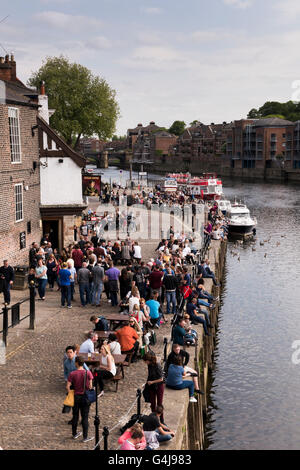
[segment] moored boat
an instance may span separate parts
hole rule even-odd
[[[229,200],[221,199],[218,202],[218,207],[221,212],[226,216],[227,214],[230,210],[231,206],[231,202]]]
[[[229,234],[240,235],[247,235],[252,234],[257,224],[256,218],[251,216],[249,210],[245,204],[242,204],[235,201],[231,206],[231,207],[227,213],[228,221],[228,226]]]

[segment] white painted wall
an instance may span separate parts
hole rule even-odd
[[[63,159],[63,163],[59,163],[59,158],[49,157],[49,158],[40,158],[41,163],[47,163],[48,167],[44,168],[41,164],[40,169],[41,195],[41,205],[68,205],[83,204],[82,191],[82,176],[81,169],[71,158],[65,157]]]

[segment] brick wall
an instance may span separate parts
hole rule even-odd
[[[0,265],[3,259],[8,259],[11,266],[28,264],[28,251],[32,242],[35,241],[40,242],[41,237],[40,214],[39,210],[40,196],[40,188],[39,167],[33,172],[33,161],[39,162],[38,134],[36,129],[34,138],[32,136],[31,127],[36,125],[37,109],[29,106],[11,106],[19,109],[19,117],[21,140],[21,163],[12,164],[11,161],[9,131],[8,114],[8,105],[4,104],[0,104]],[[23,183],[23,220],[19,222],[15,222],[15,197],[14,190],[17,183]],[[20,249],[20,232],[26,232],[26,248]],[[27,222],[31,221],[31,234],[27,233]],[[29,188],[25,192],[25,187]]]

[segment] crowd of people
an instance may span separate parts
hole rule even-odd
[[[140,449],[157,449],[160,442],[172,439],[174,433],[165,423],[163,401],[165,387],[176,390],[188,388],[190,402],[197,401],[194,395],[202,393],[199,388],[197,372],[188,366],[189,356],[182,346],[195,343],[197,334],[192,325],[202,324],[205,335],[210,336],[210,312],[219,300],[204,289],[204,279],[211,278],[216,286],[221,286],[212,270],[208,259],[199,260],[199,253],[191,234],[175,233],[171,225],[166,236],[157,246],[153,257],[145,261],[140,244],[128,235],[123,241],[104,238],[106,217],[104,213],[102,225],[91,228],[83,218],[81,226],[74,228],[74,242],[59,252],[52,244],[48,234],[44,235],[40,243],[33,243],[29,252],[29,282],[37,286],[37,300],[46,301],[47,288],[60,291],[60,306],[71,308],[74,301],[83,308],[89,305],[95,309],[90,319],[92,326],[87,338],[81,345],[70,345],[66,347],[64,361],[64,376],[68,393],[73,388],[75,399],[72,418],[69,422],[72,427],[72,435],[75,440],[83,434],[83,441],[87,442],[92,439],[88,434],[89,403],[86,397],[86,391],[93,388],[96,380],[100,397],[104,396],[105,380],[115,377],[117,370],[113,355],[126,354],[126,360],[133,362],[144,359],[148,372],[145,390],[152,412],[125,430],[118,442],[123,450]],[[169,322],[171,327],[172,350],[163,369],[150,346],[150,337],[155,338],[154,330]],[[122,326],[108,337],[107,341],[99,341],[97,331],[108,330],[107,320],[100,314],[105,301],[107,306],[129,315],[129,321],[122,322]],[[210,210],[207,224],[204,229],[204,235],[209,244],[211,239],[226,239],[226,225],[215,204]],[[158,191],[153,193],[135,195],[135,199],[144,204],[177,204],[181,206],[192,201],[191,196],[180,194],[166,196]],[[9,289],[13,280],[7,261],[0,270],[0,279],[5,287],[6,301],[10,302]],[[91,371],[84,362],[81,353],[93,354],[98,348],[100,355],[100,366]],[[120,202],[118,191],[111,191],[110,202]],[[82,433],[77,431],[80,411],[82,420]]]
[[[75,279],[85,296],[83,302],[80,294],[81,305],[91,304],[100,307],[100,299],[104,295],[112,307],[118,307],[122,313],[129,313],[129,322],[124,322],[116,332],[109,335],[108,340],[99,344],[97,332],[106,329],[105,317],[95,314],[90,319],[94,328],[90,331],[87,339],[77,349],[79,359],[81,353],[94,353],[98,345],[101,358],[100,365],[93,378],[97,383],[100,397],[104,396],[105,380],[114,377],[116,370],[113,355],[123,353],[134,362],[143,359],[148,369],[147,379],[144,391],[145,400],[149,401],[151,408],[151,415],[143,416],[125,430],[119,440],[120,449],[127,450],[158,449],[160,442],[172,439],[175,433],[165,424],[163,401],[165,387],[175,390],[188,389],[190,402],[197,402],[195,395],[203,393],[199,387],[197,372],[188,365],[190,355],[182,348],[187,344],[193,344],[197,335],[192,326],[201,323],[206,335],[210,336],[210,311],[214,308],[219,297],[214,297],[204,289],[204,278],[211,278],[216,286],[220,285],[212,270],[208,259],[199,260],[197,249],[193,245],[193,239],[182,233],[177,239],[171,226],[167,239],[162,239],[156,248],[155,256],[148,261],[143,260],[141,247],[128,236],[122,243],[97,238],[96,231],[89,231],[82,242],[70,247],[69,256],[63,263],[74,261]],[[172,349],[163,368],[151,348],[144,354],[149,332],[170,321],[172,325]],[[210,211],[209,220],[205,228],[205,236],[210,240],[214,229],[222,232],[221,240],[226,239],[226,228],[221,217],[219,222],[213,215],[217,208]],[[83,408],[83,417],[86,412],[86,404],[77,403],[71,420],[73,437],[77,439],[78,410]],[[88,420],[82,419],[84,440],[88,439],[87,433]],[[80,370],[81,378],[85,374],[84,363],[79,366],[74,361],[74,368]],[[68,387],[72,382],[72,376],[68,375]],[[122,251],[115,248],[127,247]],[[195,276],[191,276],[191,266]]]

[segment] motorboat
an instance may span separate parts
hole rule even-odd
[[[221,199],[218,202],[218,207],[221,212],[226,216],[229,211],[230,211],[231,207],[231,202],[229,200]]]
[[[235,201],[231,206],[227,213],[228,221],[228,226],[229,234],[242,235],[247,235],[252,234],[257,224],[256,218],[251,216],[249,210],[245,204],[239,203]]]

